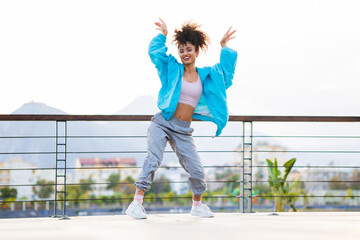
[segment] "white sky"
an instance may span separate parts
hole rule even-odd
[[[231,114],[248,115],[360,115],[360,98],[358,93],[360,85],[360,1],[356,0],[275,0],[230,1],[226,0],[208,1],[192,0],[172,1],[166,0],[120,1],[63,1],[32,1],[0,0],[0,114],[9,114],[28,101],[42,102],[72,114],[113,114],[142,94],[157,97],[160,86],[156,71],[147,54],[148,42],[158,33],[153,22],[160,17],[166,21],[170,34],[186,20],[192,19],[201,24],[212,40],[209,51],[201,55],[197,62],[197,66],[212,65],[218,61],[220,49],[219,41],[230,25],[237,29],[236,38],[227,44],[239,52],[234,84],[227,92]],[[169,52],[177,57],[176,49],[168,37]]]

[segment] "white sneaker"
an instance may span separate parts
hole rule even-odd
[[[147,216],[144,208],[139,202],[135,200],[129,205],[125,213],[129,216],[135,219],[147,219]]]
[[[211,210],[207,205],[203,204],[196,206],[192,206],[191,212],[191,215],[205,218],[209,218],[214,217],[214,215]]]

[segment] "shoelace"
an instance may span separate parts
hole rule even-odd
[[[197,207],[203,208],[209,211],[211,211],[209,207],[205,204],[202,204]]]
[[[202,205],[205,209],[210,210],[210,209],[207,205],[203,204]]]

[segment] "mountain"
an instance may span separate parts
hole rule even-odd
[[[46,105],[47,104],[34,102],[28,102],[30,103],[26,103],[18,109],[11,113],[14,114],[60,114],[67,114],[67,113],[60,110]]]
[[[157,100],[150,96],[139,96],[132,102],[116,113],[114,114],[123,115],[153,115],[158,112],[160,111],[157,106]]]
[[[145,136],[148,123],[140,122],[109,122],[71,121],[67,123],[67,133],[69,137],[67,144],[67,151],[72,153],[68,153],[67,157],[68,161],[68,167],[74,167],[77,158],[82,157],[130,157],[125,153],[80,153],[83,152],[102,152],[143,151],[146,147],[146,142],[145,138],[124,138],[121,136]],[[55,154],[26,154],[30,152],[56,152],[56,143],[55,139],[56,133],[56,123],[52,121],[1,121],[0,127],[0,143],[0,158],[0,162],[19,157],[39,167],[55,167]],[[67,113],[42,103],[30,102],[25,104],[11,114],[67,114]],[[133,156],[136,160],[144,159],[143,154],[134,153]],[[105,138],[96,138],[93,136],[106,136]],[[83,138],[86,136],[92,136],[91,138]],[[108,136],[116,136],[111,138]]]

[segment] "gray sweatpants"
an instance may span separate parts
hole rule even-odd
[[[173,116],[170,120],[165,120],[160,111],[159,113],[155,114],[148,129],[147,138],[147,148],[148,154],[143,165],[139,179],[135,183],[136,187],[144,191],[148,191],[151,187],[155,172],[161,164],[165,147],[168,141],[177,155],[180,164],[190,176],[189,179],[192,191],[194,195],[200,195],[206,191],[206,187],[204,170],[195,146],[192,136],[193,128],[190,127],[190,122],[183,121]]]

